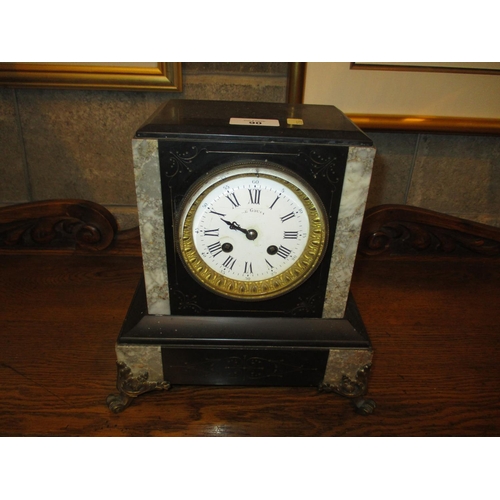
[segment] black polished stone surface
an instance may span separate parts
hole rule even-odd
[[[187,100],[178,99],[166,102],[136,133],[137,138],[197,138],[202,137],[206,140],[213,137],[237,141],[246,138],[262,138],[268,140],[278,138],[283,141],[300,139],[304,142],[334,144],[352,146],[372,146],[373,142],[336,107],[327,105],[295,104],[230,101]],[[257,120],[279,120],[279,126],[243,125],[230,125],[230,118],[253,118]],[[301,120],[303,124],[297,126],[297,120]]]

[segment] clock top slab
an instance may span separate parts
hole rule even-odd
[[[198,138],[219,140],[223,138],[234,141],[253,140],[261,138],[266,140],[295,141],[299,138],[306,142],[322,144],[353,146],[372,146],[373,142],[336,107],[328,105],[294,104],[254,102],[193,100],[171,99],[164,105],[145,123],[140,127],[136,134],[136,138]]]

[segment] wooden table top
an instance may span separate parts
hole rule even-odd
[[[375,350],[367,394],[378,406],[371,416],[356,415],[348,399],[311,388],[259,388],[174,386],[171,390],[147,393],[137,398],[124,413],[112,414],[106,404],[106,397],[115,390],[116,374],[114,345],[131,299],[142,272],[141,256],[130,252],[4,252],[0,257],[0,436],[499,436],[500,428],[500,258],[477,255],[447,255],[436,258],[435,254],[358,256],[351,288]]]

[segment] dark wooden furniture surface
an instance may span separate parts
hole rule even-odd
[[[498,436],[500,432],[500,230],[421,210],[395,206],[380,207],[367,213],[351,287],[375,350],[368,394],[378,405],[371,416],[356,415],[349,400],[334,394],[320,393],[314,388],[251,388],[174,386],[170,391],[142,394],[123,414],[111,414],[104,401],[115,390],[116,374],[114,344],[142,270],[137,230],[117,232],[115,220],[100,206],[86,202],[65,200],[0,209],[0,436],[451,436]]]

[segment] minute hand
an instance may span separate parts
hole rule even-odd
[[[226,220],[222,219],[221,220],[228,225],[231,230],[238,230],[244,233],[244,234],[248,234],[248,230],[242,228],[236,221],[230,222]]]

